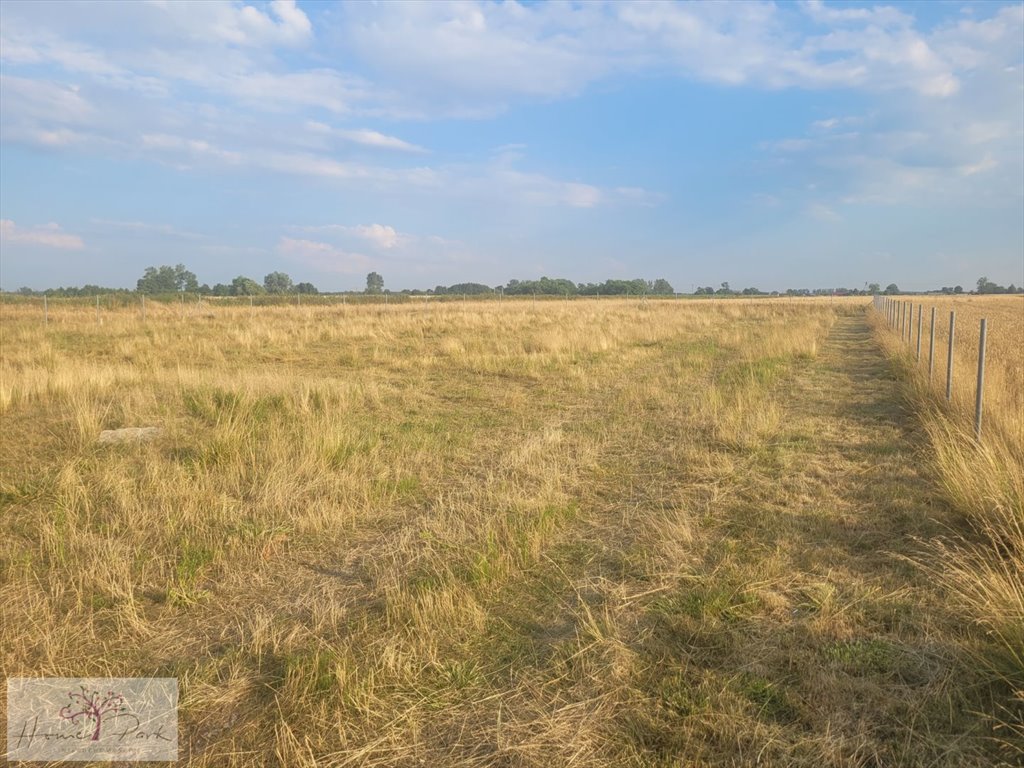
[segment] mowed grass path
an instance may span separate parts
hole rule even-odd
[[[968,622],[947,610],[943,596],[907,559],[921,552],[920,541],[944,533],[948,515],[930,480],[919,471],[923,438],[901,398],[892,368],[877,347],[861,312],[841,316],[816,360],[798,362],[773,385],[785,409],[781,428],[770,438],[745,445],[724,444],[709,433],[694,440],[692,414],[684,407],[658,427],[623,435],[593,492],[592,514],[524,581],[510,586],[490,604],[492,634],[477,658],[507,659],[508,686],[497,685],[483,705],[494,718],[474,718],[477,730],[462,733],[449,757],[482,764],[520,764],[519,757],[549,755],[558,762],[636,765],[979,766],[999,763],[984,713],[993,707],[960,650]]]

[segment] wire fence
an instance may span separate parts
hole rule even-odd
[[[914,362],[919,368],[923,365],[922,356],[922,342],[924,334],[924,303],[918,303],[916,309],[913,301],[895,297],[874,296],[873,307],[882,317],[887,326],[914,357]],[[979,320],[974,410],[974,435],[977,440],[981,440],[984,403],[986,344],[988,320],[984,317]],[[948,322],[945,382],[945,400],[951,403],[954,393],[954,358],[957,330],[955,309],[950,309]],[[938,329],[937,324],[943,322],[945,318],[937,317],[937,307],[931,306],[927,329],[928,341],[926,367],[928,385],[932,385],[935,372],[935,343]]]

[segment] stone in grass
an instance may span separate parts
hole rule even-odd
[[[100,433],[97,442],[101,444],[108,444],[130,442],[141,442],[153,439],[162,434],[162,429],[158,427],[128,427],[124,428],[111,430],[105,430]]]

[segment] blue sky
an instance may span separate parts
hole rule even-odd
[[[0,283],[5,289],[90,283],[131,288],[146,266],[182,262],[209,284],[281,270],[326,290],[359,289],[372,269],[393,289],[547,276],[584,280],[665,276],[679,291],[728,281],[735,288],[831,287],[894,282],[909,290],[975,282],[982,274],[999,283],[1024,283],[1024,3],[457,3],[153,2],[71,3],[2,1],[0,8]]]

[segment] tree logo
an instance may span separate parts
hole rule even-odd
[[[69,703],[62,708],[59,713],[61,719],[68,720],[73,724],[90,723],[93,727],[90,741],[99,741],[101,734],[102,723],[105,716],[127,712],[127,707],[123,696],[110,691],[104,697],[96,690],[89,691],[83,684],[79,693],[68,692]]]

